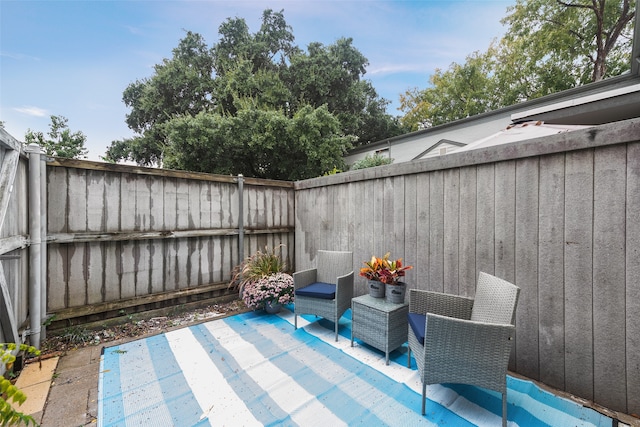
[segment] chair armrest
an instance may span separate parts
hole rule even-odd
[[[292,276],[294,281],[294,289],[296,290],[309,285],[317,281],[316,279],[317,275],[317,269],[314,268],[312,269],[303,270],[298,272],[294,272]]]
[[[470,319],[474,300],[467,297],[430,291],[411,289],[410,291],[409,312],[424,314],[431,313],[462,319]]]
[[[466,372],[473,377],[470,383],[499,391],[506,387],[505,377],[515,334],[515,326],[508,324],[495,324],[459,319],[428,313],[426,321],[425,346],[425,361],[427,366],[434,367],[433,377],[428,380],[429,384],[452,381],[451,375],[460,376],[460,372]]]
[[[340,276],[337,278],[336,291],[336,298],[341,299],[348,298],[349,302],[353,297],[354,271],[352,271],[344,276]]]

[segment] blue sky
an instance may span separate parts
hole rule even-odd
[[[491,40],[502,35],[506,29],[499,23],[514,1],[498,0],[435,1],[429,0],[296,0],[244,0],[222,1],[145,0],[129,1],[97,0],[36,1],[21,0],[0,0],[0,120],[5,122],[5,129],[18,140],[23,140],[26,129],[47,132],[51,114],[65,116],[72,131],[82,131],[87,137],[88,159],[97,161],[112,141],[134,135],[125,124],[125,116],[129,111],[122,101],[122,94],[127,85],[137,80],[152,76],[154,65],[171,56],[171,51],[188,30],[200,33],[210,46],[219,40],[218,26],[229,17],[244,17],[252,33],[258,30],[262,11],[266,9],[283,10],[286,21],[292,27],[296,45],[305,49],[310,42],[332,43],[341,37],[352,37],[354,45],[370,60],[365,78],[371,80],[379,95],[391,101],[388,113],[398,115],[399,95],[412,87],[425,88],[436,68],[446,69],[452,62],[462,63],[471,52],[487,50]]]

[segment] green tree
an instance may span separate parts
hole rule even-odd
[[[509,26],[505,36],[498,42],[493,42],[485,53],[475,53],[469,56],[463,65],[453,63],[445,73],[438,69],[430,80],[431,86],[423,90],[409,89],[401,97],[402,124],[413,129],[440,124],[547,95],[625,72],[630,68],[631,38],[636,7],[632,0],[517,0],[516,5],[509,8],[503,23]]]
[[[635,12],[634,0],[518,0],[515,5],[508,8],[509,13],[503,22],[509,26],[504,40],[516,45],[518,54],[524,54],[525,63],[535,68],[536,74],[548,65],[552,65],[565,71],[576,70],[570,74],[577,84],[599,81],[611,75],[608,70],[618,73],[630,67],[631,42]]]
[[[154,76],[133,83],[125,91],[123,100],[131,110],[126,123],[137,133],[133,138],[112,142],[104,159],[110,161],[128,159],[144,165],[159,164],[169,167],[219,173],[242,173],[248,176],[295,179],[320,175],[340,165],[336,160],[354,143],[364,143],[400,134],[402,128],[398,121],[384,112],[389,101],[378,97],[370,82],[362,80],[368,60],[352,45],[352,39],[342,39],[326,47],[318,43],[311,43],[307,53],[296,47],[291,29],[286,23],[283,13],[266,10],[262,16],[262,26],[253,35],[242,18],[227,19],[219,28],[220,40],[209,50],[201,36],[190,32],[173,52],[173,57],[156,66]],[[312,143],[307,139],[313,135],[322,139]],[[336,148],[331,154],[323,150],[328,146]],[[292,158],[303,159],[296,163],[290,162]],[[205,139],[197,140],[196,135]]]
[[[401,120],[403,124],[413,130],[437,125],[478,114],[501,106],[497,93],[496,80],[491,75],[494,64],[495,49],[491,49],[485,53],[476,52],[469,56],[463,65],[453,63],[445,72],[438,68],[430,78],[431,87],[423,90],[410,89],[401,98],[401,107],[407,112]]]
[[[340,136],[338,120],[328,112],[326,106],[315,109],[309,106],[301,108],[291,119],[281,111],[260,109],[249,105],[239,110],[236,116],[201,113],[195,116],[184,116],[176,118],[165,125],[170,143],[165,159],[165,167],[206,172],[214,171],[223,174],[242,174],[255,177],[288,180],[301,179],[320,175],[334,168],[344,168],[343,157],[350,145],[352,137]]]
[[[291,57],[291,64],[286,73],[286,80],[292,92],[292,103],[294,107],[308,103],[315,107],[327,104],[328,108],[341,122],[343,133],[357,136],[356,145],[362,145],[403,133],[403,129],[395,119],[385,113],[389,101],[379,97],[370,81],[363,79],[369,60],[354,46],[352,38],[341,38],[331,45],[325,46],[320,43],[311,43],[308,47],[308,52],[298,52]]]
[[[351,166],[351,170],[365,169],[366,168],[384,165],[388,165],[393,163],[395,159],[376,153],[373,155],[367,154],[364,158],[357,161]]]
[[[30,129],[28,129],[25,135],[25,144],[37,144],[44,150],[47,155],[68,158],[86,158],[87,151],[85,145],[87,137],[80,131],[72,133],[67,124],[68,119],[62,116],[51,115],[51,120],[50,129],[46,136],[41,132],[35,132]]]

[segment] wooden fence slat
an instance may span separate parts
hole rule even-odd
[[[101,231],[105,229],[106,221],[106,216],[108,212],[105,205],[105,193],[104,174],[94,171],[86,171],[86,185],[87,189],[86,198],[86,212],[87,210],[86,227],[86,231]]]
[[[627,392],[627,413],[640,414],[640,376],[637,371],[640,367],[640,320],[638,314],[640,310],[640,143],[627,145],[627,184],[626,207],[626,290],[626,340],[625,344],[627,361],[626,362],[627,370],[626,374]]]
[[[121,188],[121,175],[107,174],[104,180],[104,202],[103,207],[106,220],[105,223],[105,228],[100,231],[107,232],[117,232],[121,230],[120,220],[121,204],[120,190]],[[49,212],[54,212],[56,211],[49,210]]]
[[[494,249],[495,257],[495,275],[503,279],[511,282],[515,282],[515,195],[516,188],[515,179],[515,161],[506,161],[496,164],[495,173],[496,186],[495,197],[495,245]]]
[[[477,281],[476,270],[476,234],[477,202],[477,168],[473,167],[467,167],[460,170],[460,193],[459,246],[459,281],[460,295],[471,297],[475,296],[475,290]]]
[[[624,145],[603,148],[595,152],[594,165],[594,218],[593,222],[594,236],[593,259],[594,299],[594,399],[607,407],[613,407],[619,402],[626,402],[626,358],[624,346],[620,344],[625,342],[626,314],[622,309],[625,305],[625,251],[624,244],[625,228],[626,174],[623,169],[615,165],[626,164],[626,147]]]
[[[460,290],[459,285],[459,274],[460,270],[459,259],[459,232],[460,222],[460,169],[451,169],[444,172],[444,183],[443,240],[443,249],[444,253],[443,264],[444,292],[448,293],[459,294]]]
[[[476,270],[475,274],[476,282],[480,271],[491,274],[495,274],[495,193],[501,190],[496,188],[495,177],[495,164],[479,165],[477,171],[477,203],[476,220],[477,224],[476,229]]]
[[[442,171],[436,171],[430,176],[429,197],[430,204],[429,211],[429,227],[430,231],[429,248],[429,281],[431,288],[440,292],[444,292],[444,278],[443,274],[444,256],[444,175]]]
[[[68,279],[67,288],[68,292],[67,297],[67,303],[71,306],[79,306],[87,304],[87,270],[84,268],[87,266],[86,251],[86,243],[73,243],[68,246],[67,258],[66,261],[68,273],[67,277]]]
[[[419,287],[417,280],[415,265],[417,258],[418,235],[417,198],[417,175],[405,176],[404,189],[404,228],[404,247],[405,265],[414,265],[413,269],[407,271],[405,281],[409,288],[418,289]],[[355,204],[355,206],[364,206],[360,204]],[[351,185],[357,185],[356,183]]]
[[[67,180],[69,188],[73,188],[74,193],[74,197],[69,197],[67,201],[68,208],[67,212],[68,220],[68,228],[69,232],[87,232],[87,182],[86,171],[82,170],[74,170],[72,169],[67,171],[68,175]]]
[[[593,399],[593,274],[592,256],[593,242],[592,227],[584,227],[584,223],[593,224],[593,149],[566,153],[565,203],[564,268],[565,284],[564,288],[565,314],[564,328],[565,342],[565,383],[567,391],[588,399]]]
[[[565,351],[564,334],[562,326],[565,317],[564,308],[564,272],[563,268],[564,236],[565,173],[564,168],[565,156],[563,154],[542,157],[540,161],[539,194],[539,210],[538,214],[539,230],[538,280],[539,284],[540,342],[540,380],[549,385],[562,389],[565,384],[565,364],[564,355]]]
[[[52,169],[47,169],[47,209],[50,214],[47,217],[47,233],[65,233],[69,232],[68,223],[67,206],[68,196],[69,192],[65,190],[70,187],[67,180],[68,172],[66,168],[54,168]],[[64,189],[64,191],[52,191],[52,189]],[[52,215],[51,213],[57,213]]]
[[[434,291],[438,289],[433,287],[429,280],[429,253],[430,231],[429,223],[430,213],[430,183],[429,185],[430,177],[427,173],[416,176],[416,193],[418,198],[416,204],[417,242],[414,277],[416,277],[417,286],[421,289],[425,289]]]
[[[537,158],[518,160],[516,164],[516,203],[515,207],[516,231],[516,269],[515,284],[521,289],[518,306],[516,312],[517,335],[514,349],[516,353],[517,371],[522,374],[534,379],[539,379],[539,333],[538,286],[537,282],[538,272],[538,220],[539,162]]]

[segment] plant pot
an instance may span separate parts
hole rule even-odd
[[[265,311],[269,314],[274,314],[280,312],[283,306],[279,303],[271,301],[267,301],[265,304]]]
[[[379,281],[369,280],[368,281],[369,293],[372,297],[377,298],[384,298],[385,296],[385,284]]]
[[[386,291],[385,298],[387,302],[393,303],[400,304],[404,303],[406,290],[406,283],[402,282],[397,282],[397,284],[391,285],[386,285]]]

